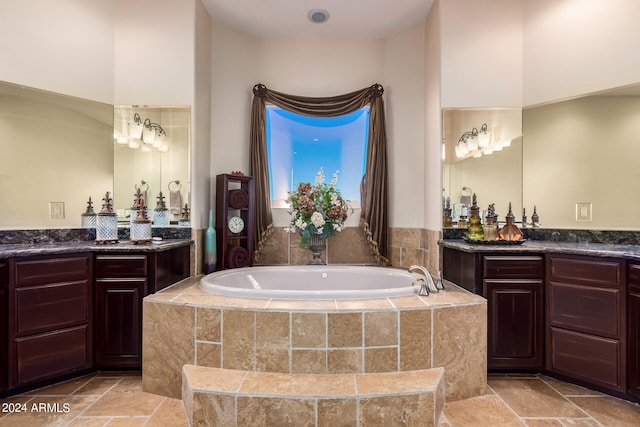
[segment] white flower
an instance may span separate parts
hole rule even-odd
[[[336,170],[336,171],[333,176],[333,178],[330,184],[331,189],[332,188],[336,185],[338,180],[338,176],[339,170]]]
[[[321,213],[318,212],[314,212],[310,218],[313,225],[317,228],[318,228],[322,227],[325,223],[325,221]]]
[[[338,232],[341,232],[342,230],[342,228],[340,224],[336,223],[334,223],[333,226],[334,230]]]
[[[307,223],[305,223],[301,217],[297,219],[294,225],[302,230],[303,230],[307,227]]]
[[[331,204],[335,206],[335,205],[339,205],[339,199],[337,194],[332,194],[331,199]]]
[[[323,168],[320,168],[316,176],[315,181],[315,186],[320,186],[324,184],[325,180],[324,171],[323,173]]]
[[[285,227],[284,230],[287,233],[295,233],[297,230],[295,226],[288,226],[290,227]]]

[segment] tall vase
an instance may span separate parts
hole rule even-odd
[[[326,240],[322,238],[318,235],[312,235],[310,238],[309,250],[311,251],[312,255],[312,260],[307,264],[312,265],[324,265],[325,263],[321,257],[321,253],[325,250],[326,246]]]

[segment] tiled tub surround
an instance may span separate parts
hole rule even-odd
[[[236,298],[210,294],[198,288],[199,278],[189,278],[156,294],[146,297],[143,304],[143,387],[145,391],[175,398],[181,398],[182,370],[185,365],[249,372],[322,375],[362,375],[426,370],[444,367],[446,400],[451,401],[482,395],[486,388],[486,300],[445,282],[446,290],[426,297],[416,296],[362,300],[337,300],[299,301]]]

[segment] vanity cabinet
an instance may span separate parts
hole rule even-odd
[[[95,363],[97,368],[128,368],[139,367],[141,363],[142,299],[147,293],[148,260],[146,254],[95,254],[95,334],[96,338],[95,353]]]
[[[7,313],[8,309],[8,299],[9,271],[8,262],[5,260],[0,260],[0,392],[7,390],[8,370],[7,362],[8,352],[7,345],[8,321],[8,317]]]
[[[546,262],[547,277],[546,286],[547,309],[546,354],[546,369],[554,373],[616,392],[626,393],[626,284],[625,263],[621,260],[596,257],[557,255],[548,255]]]
[[[92,291],[91,287],[92,267],[92,258],[90,253],[79,253],[54,256],[43,256],[12,259],[9,263],[8,309],[8,388],[20,387],[69,374],[90,369],[93,363],[92,338]]]
[[[96,253],[94,262],[95,278],[95,364],[97,369],[140,368],[142,357],[142,299],[147,295],[158,291],[189,276],[189,268],[190,246],[184,246],[163,251],[149,252]]]
[[[628,337],[627,344],[628,348],[627,385],[628,393],[640,401],[640,264],[630,264],[628,268],[628,309],[627,313],[628,319]]]
[[[542,368],[543,361],[544,311],[543,287],[544,279],[544,258],[540,255],[493,255],[482,255],[482,266],[483,278],[482,282],[483,296],[487,299],[488,309],[487,338],[487,363],[490,370],[512,369],[519,370],[538,370]]]

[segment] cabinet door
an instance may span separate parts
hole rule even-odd
[[[541,369],[543,359],[543,311],[542,280],[524,280],[484,279],[484,295],[488,302],[488,369],[495,369],[511,368],[516,369]]]
[[[121,279],[109,278],[111,279],[96,279],[95,336],[96,347],[95,356],[95,363],[98,368],[115,368],[132,367],[137,368],[141,366],[142,297],[146,284],[145,278]]]
[[[8,365],[7,361],[8,353],[8,302],[7,304],[8,298],[7,294],[8,290],[8,263],[4,261],[0,261],[0,392],[6,390],[8,378],[7,377]]]
[[[628,347],[629,351],[628,364],[628,393],[638,399],[640,399],[640,292],[633,292],[629,294],[628,307]]]

